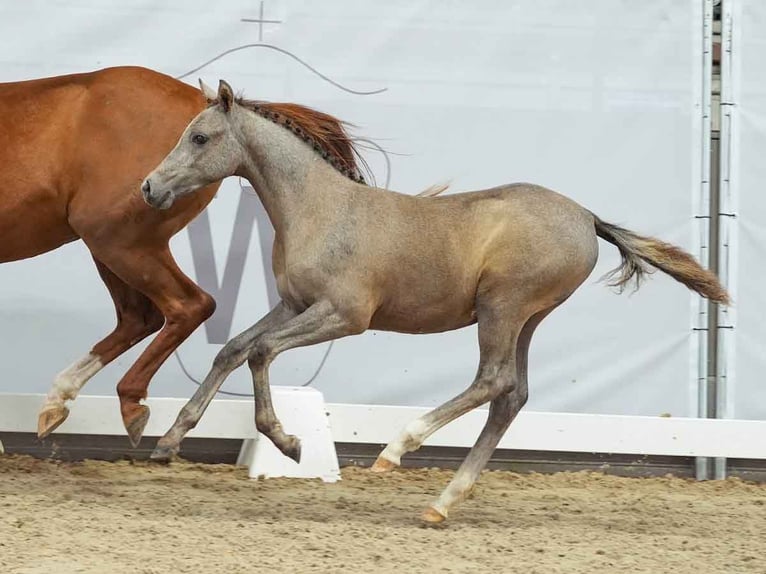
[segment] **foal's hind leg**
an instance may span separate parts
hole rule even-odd
[[[38,437],[45,438],[66,420],[69,411],[65,404],[66,400],[73,400],[87,381],[107,364],[149,335],[160,329],[164,321],[164,317],[153,303],[144,295],[130,287],[109,270],[103,263],[94,258],[99,274],[107,287],[114,302],[118,322],[112,333],[96,344],[88,354],[57,375],[39,414],[38,423]]]
[[[401,464],[401,455],[418,449],[424,441],[437,430],[453,420],[514,388],[516,375],[515,352],[517,340],[525,318],[518,319],[513,312],[509,312],[507,317],[499,317],[497,311],[488,310],[479,315],[479,339],[481,355],[478,372],[471,386],[459,395],[421,417],[407,424],[399,436],[386,447],[375,462],[371,470],[375,472],[384,472]]]
[[[476,442],[450,483],[441,494],[437,501],[423,512],[423,520],[430,523],[441,523],[447,516],[451,507],[467,497],[486,465],[498,443],[528,398],[527,368],[528,362],[528,350],[532,335],[543,318],[553,310],[554,306],[535,315],[526,322],[519,336],[515,352],[516,371],[513,385],[508,392],[501,394],[491,402],[487,421]]]
[[[502,394],[491,401],[488,418],[476,442],[451,481],[434,504],[425,510],[422,517],[425,522],[432,523],[440,523],[448,516],[449,510],[453,505],[461,501],[469,494],[499,441],[506,431],[513,419],[527,399],[526,389],[515,389],[510,392]]]

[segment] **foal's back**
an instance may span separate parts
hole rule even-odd
[[[575,202],[546,188],[528,184],[513,184],[481,191],[454,194],[432,198],[415,197],[392,193],[382,193],[379,199],[365,198],[372,203],[366,222],[376,229],[367,245],[372,272],[376,274],[382,305],[373,322],[376,328],[419,332],[447,330],[476,321],[476,306],[484,292],[502,292],[517,302],[522,314],[531,314],[556,302],[570,293],[589,275],[597,259],[598,249],[592,214]],[[411,318],[418,317],[413,329]]]
[[[412,255],[397,253],[391,255],[410,257],[416,256],[431,260],[437,254],[449,252],[453,259],[470,261],[478,265],[478,260],[502,253],[505,261],[514,267],[533,264],[529,257],[554,250],[565,251],[568,257],[574,257],[580,251],[585,259],[591,259],[593,247],[597,245],[593,217],[590,212],[569,198],[541,186],[523,183],[516,183],[484,190],[458,193],[434,197],[421,197],[385,192],[376,197],[371,193],[360,201],[370,203],[368,224],[378,227],[378,233],[386,236],[381,245],[393,245],[395,251],[406,251]]]

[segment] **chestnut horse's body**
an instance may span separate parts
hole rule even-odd
[[[147,207],[139,192],[141,180],[172,148],[188,122],[206,106],[200,90],[164,75],[143,68],[123,67],[88,73],[0,84],[0,131],[6,140],[0,151],[3,186],[0,190],[0,263],[32,257],[78,239],[84,240],[114,301],[118,322],[114,331],[94,346],[90,353],[57,376],[40,415],[38,431],[44,437],[64,421],[68,413],[64,401],[74,399],[82,385],[101,368],[148,335],[163,329],[118,384],[122,415],[132,443],[137,444],[150,412],[139,401],[145,397],[150,379],[166,358],[214,311],[215,301],[180,271],[168,248],[169,239],[202,211],[216,193],[218,183],[177,203],[172,210],[161,212]]]

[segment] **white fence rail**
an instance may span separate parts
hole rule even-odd
[[[766,441],[756,437],[766,437],[766,421],[761,421],[555,413],[523,411],[500,442],[499,448],[525,450],[707,457],[766,459]],[[426,412],[426,408],[328,403],[327,408],[334,442],[385,444],[409,421]],[[255,439],[253,402],[249,400],[214,400],[190,437]],[[70,418],[58,429],[57,433],[115,435],[124,435],[117,398],[81,395],[72,405]],[[35,432],[38,411],[45,395],[31,394],[0,394],[0,437],[2,432]],[[486,411],[478,410],[467,414],[434,434],[425,445],[467,447],[472,445],[484,423]],[[185,400],[169,398],[154,398],[147,401],[153,413],[144,435],[160,436],[169,428]],[[289,395],[275,393],[274,400],[277,415],[282,416],[289,433]]]

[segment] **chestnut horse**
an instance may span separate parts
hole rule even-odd
[[[215,194],[220,182],[213,182],[196,194],[177,202],[170,211],[161,212],[148,208],[139,191],[143,177],[169,152],[188,123],[206,106],[202,91],[158,72],[138,67],[115,67],[94,72],[11,83],[0,83],[0,128],[10,143],[0,150],[0,168],[6,184],[0,194],[0,263],[32,257],[81,238],[90,250],[99,273],[114,301],[118,324],[112,333],[95,345],[87,355],[57,375],[39,415],[38,435],[45,438],[69,416],[65,401],[74,399],[85,383],[105,365],[148,336],[162,329],[117,385],[123,420],[132,444],[137,446],[149,416],[149,408],[139,402],[146,397],[149,381],[164,361],[215,309],[215,301],[179,269],[168,248],[169,239],[204,209]],[[341,124],[330,116],[311,114],[321,130],[333,163],[341,169],[351,169],[359,159]],[[445,187],[436,185],[420,195],[438,195]],[[282,103],[284,109],[300,116],[301,107]]]
[[[32,257],[78,239],[83,239],[114,302],[117,318],[115,330],[94,346],[88,354],[57,375],[38,418],[38,435],[47,436],[68,417],[67,400],[74,399],[86,381],[111,361],[148,336],[161,330],[117,385],[123,420],[132,444],[138,444],[149,415],[148,407],[139,402],[145,398],[151,377],[177,346],[214,312],[216,302],[180,270],[168,248],[169,239],[205,208],[216,192],[219,183],[212,184],[162,213],[147,207],[139,191],[142,178],[167,154],[191,119],[206,106],[200,90],[162,74],[138,67],[118,67],[87,73],[0,84],[0,128],[6,142],[0,149],[0,167],[4,184],[0,194],[0,263]]]
[[[212,105],[198,115],[186,129],[173,151],[148,175],[141,188],[148,203],[164,211],[211,182],[235,173],[250,180],[275,227],[274,266],[281,303],[252,327],[228,342],[218,355],[206,379],[155,448],[152,458],[167,461],[178,449],[185,433],[196,424],[227,375],[247,360],[254,380],[256,427],[287,456],[300,460],[299,438],[286,434],[271,405],[267,372],[272,361],[284,351],[376,329],[412,333],[435,333],[478,323],[480,358],[477,376],[467,390],[408,425],[382,452],[372,469],[383,472],[400,464],[401,456],[418,448],[428,436],[454,419],[489,401],[489,417],[475,444],[443,493],[422,515],[427,522],[442,522],[454,505],[467,496],[503,434],[527,400],[527,358],[531,338],[538,324],[577,289],[596,266],[599,237],[616,246],[623,258],[613,284],[622,286],[656,267],[704,297],[727,304],[728,295],[713,273],[702,268],[689,253],[657,239],[645,237],[604,221],[570,199],[537,185],[517,184],[435,198],[413,197],[386,190],[372,190],[359,184],[356,171],[337,164],[316,121],[306,122],[313,112],[303,109],[299,115],[281,105],[235,99],[231,87],[222,80]]]

